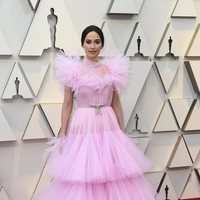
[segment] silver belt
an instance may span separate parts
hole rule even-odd
[[[96,110],[96,114],[102,114],[101,109],[101,108],[105,106],[104,104],[90,104],[90,107],[94,108]]]

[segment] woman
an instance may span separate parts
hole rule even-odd
[[[118,93],[126,83],[127,77],[128,59],[122,56],[111,57],[100,60],[99,55],[104,45],[104,36],[100,28],[93,25],[88,27],[82,32],[81,43],[85,51],[85,56],[82,62],[79,58],[66,57],[64,54],[58,54],[56,60],[56,69],[60,80],[65,86],[64,100],[62,108],[60,139],[55,140],[48,166],[48,172],[54,178],[45,190],[39,194],[37,199],[44,200],[148,200],[156,200],[154,191],[144,178],[143,174],[149,167],[149,163],[145,156],[140,152],[136,146],[124,133],[124,127],[121,106]],[[77,107],[72,115],[73,102],[74,96],[77,103]]]

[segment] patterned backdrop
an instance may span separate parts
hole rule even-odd
[[[101,55],[104,56],[112,52],[121,52],[130,58],[129,77],[129,82],[125,91],[120,95],[124,112],[124,118],[126,125],[126,133],[136,142],[139,147],[152,161],[152,168],[145,175],[153,184],[164,200],[166,185],[169,189],[168,199],[172,200],[194,198],[200,199],[200,63],[200,0],[195,0],[55,0],[0,0],[0,91],[1,95],[0,106],[0,200],[29,200],[51,180],[45,174],[46,161],[41,158],[46,147],[48,139],[57,136],[60,126],[60,113],[63,93],[55,74],[54,59],[58,48],[67,50],[73,55],[83,55],[79,39],[82,31],[87,25],[94,24],[102,28],[105,35],[105,47]],[[58,21],[56,28],[56,48],[51,47],[50,31],[47,17],[50,13],[50,8],[54,8]]]

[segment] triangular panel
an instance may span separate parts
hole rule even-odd
[[[19,96],[20,94],[23,98],[27,98],[29,99],[33,98],[33,96],[30,90],[27,82],[23,74],[23,72],[19,64],[17,63],[16,62],[11,73],[8,81],[3,93],[2,98],[3,99],[11,99],[18,93]]]
[[[8,196],[5,191],[3,187],[1,187],[0,190],[0,200],[9,200]]]
[[[50,64],[45,64],[41,66],[37,65],[32,62],[30,65],[30,62],[27,66],[26,64],[22,64],[22,67],[25,74],[35,95],[36,96],[38,95],[39,91],[44,79],[48,69],[49,65]]]
[[[47,176],[48,171],[47,173],[46,163],[45,166],[44,166],[39,178],[35,187],[34,191],[32,195],[33,198],[37,196],[37,194],[43,190],[48,183],[50,183],[50,182],[52,178],[49,176]]]
[[[143,4],[144,0],[134,0],[135,5],[137,9],[138,15],[140,11]]]
[[[198,61],[186,61],[184,62],[189,76],[190,78],[191,83],[195,92],[198,93],[200,93],[200,62]]]
[[[5,141],[15,141],[16,139],[16,138],[11,128],[4,115],[1,109],[0,110],[0,131],[1,129],[0,138],[0,142]]]
[[[187,183],[184,191],[181,197],[181,199],[187,199],[192,198],[190,199],[194,198],[194,200],[196,200],[200,199],[200,183],[194,171],[192,171],[191,175]]]
[[[194,168],[196,169],[194,169],[199,181],[200,181],[200,168],[198,169]]]
[[[125,125],[126,125],[129,119],[134,108],[138,98],[141,92],[145,82],[147,78],[149,73],[152,66],[152,62],[146,61],[133,61],[130,63],[129,72],[129,81],[126,89],[122,94],[121,99],[124,115],[124,119]]]
[[[152,134],[151,139],[147,148],[146,153],[147,157],[150,159],[153,164],[152,168],[149,170],[154,171],[164,171],[171,155],[171,153],[176,143],[178,136],[179,135],[175,132],[169,134],[168,131],[167,133],[157,134]]]
[[[166,174],[167,173],[159,172],[155,172],[153,173],[145,173],[145,177],[147,178],[150,183],[151,181],[151,183],[157,191],[158,192],[159,192],[161,187],[163,183],[163,179],[165,178]]]
[[[113,40],[114,40],[119,52],[123,54],[125,54],[127,47],[131,40],[133,33],[134,33],[137,26],[138,22],[136,22],[132,20],[124,20],[123,18],[119,18],[116,20],[111,20],[113,19],[106,20],[106,24],[107,23],[112,34]],[[110,54],[110,50],[112,52],[111,48],[109,51]],[[107,42],[107,39],[106,40]],[[106,42],[105,43],[106,45]]]
[[[150,53],[148,45],[145,34],[144,33],[140,24],[141,23],[137,23],[136,25],[137,27],[134,33],[132,33],[133,35],[133,37],[132,37],[126,53],[127,56],[134,56],[135,53],[138,53],[138,50],[145,56],[150,56]],[[138,36],[139,36],[141,40],[140,45],[140,49],[138,49],[138,44],[137,42]]]
[[[176,58],[182,55],[184,55],[185,51],[188,46],[188,44],[190,41],[193,31],[193,29],[188,27],[188,23],[185,23],[185,21],[180,21],[179,23],[175,23],[173,20],[171,23],[168,23],[161,38],[155,54],[156,57],[162,57],[166,56],[172,59]],[[171,56],[168,54],[171,53],[175,55]]]
[[[177,18],[195,18],[197,15],[195,7],[193,0],[177,0],[176,6],[175,7],[171,16]]]
[[[129,133],[136,128],[136,114],[137,114],[139,118],[138,123],[138,129],[140,129],[142,133],[152,133],[152,130],[155,125],[156,122],[159,114],[163,106],[163,104],[166,98],[163,89],[160,85],[160,81],[156,75],[155,72],[154,68],[152,67],[147,78],[140,94],[133,111],[131,115],[130,119],[126,128],[127,132]],[[136,85],[133,87],[137,87],[137,83],[136,81],[135,83]],[[139,76],[137,80],[141,80],[139,78]]]
[[[157,60],[156,62],[156,66],[162,82],[165,90],[167,94],[167,92],[168,92],[171,85],[178,70],[179,64],[179,60]]]
[[[200,130],[200,124],[198,119],[200,119],[200,100],[197,100],[197,101],[188,120],[188,121],[184,129],[185,131],[196,130]]]
[[[34,192],[42,171],[43,171],[44,167],[46,164],[44,158],[41,158],[47,148],[50,148],[50,145],[47,144],[47,142],[41,141],[30,141],[28,142],[23,142],[23,145],[20,150],[20,169],[17,170],[21,173],[26,172],[26,176],[20,176],[15,179],[14,182],[16,185],[18,181],[19,182],[24,185],[23,186],[23,190],[27,192],[26,198],[23,199],[29,199],[29,200],[33,199],[31,197]],[[48,176],[47,173],[46,176]]]
[[[171,54],[172,52],[175,56],[179,55],[180,51],[177,50],[180,48],[178,48],[176,43],[174,43],[174,38],[175,40],[176,42],[177,40],[175,38],[176,37],[175,30],[173,29],[171,24],[169,23],[167,24],[160,41],[157,49],[155,55],[157,57],[162,57],[166,56],[167,52],[168,54],[170,50],[169,47],[169,41],[170,37],[172,38],[171,49]]]
[[[150,139],[150,137],[138,137],[140,138],[135,138],[133,139],[142,152],[145,152],[149,143]]]
[[[195,31],[194,32],[193,36],[191,40],[188,48],[186,52],[185,56],[194,57],[199,57],[200,55],[200,44],[199,46],[200,40],[200,34],[199,27],[200,29],[200,24],[198,24]]]
[[[75,29],[68,11],[66,7],[66,6],[62,0],[42,0],[39,5],[30,28],[23,45],[20,54],[22,56],[41,56],[43,51],[43,49],[48,49],[46,48],[52,47],[50,36],[51,34],[50,35],[49,25],[47,21],[47,17],[50,13],[50,8],[54,8],[54,14],[58,16],[58,21],[56,27],[56,35],[55,46],[61,49],[69,49],[67,50],[71,52],[77,54],[77,50],[81,49],[78,35]]]
[[[162,110],[159,117],[154,129],[154,132],[161,132],[170,131],[174,131],[178,130],[177,124],[175,120],[174,116],[168,101],[166,101]]]
[[[148,132],[149,129],[148,124],[145,120],[145,113],[140,112],[136,112],[135,108],[134,111],[132,113],[131,117],[129,121],[129,124],[131,124],[131,131],[127,131],[130,137],[143,138],[150,137],[151,133],[152,132]],[[139,110],[138,106],[135,107]],[[128,128],[127,130],[129,130]]]
[[[36,10],[39,4],[40,0],[28,0],[28,1],[30,5],[32,10]]]
[[[55,103],[53,104],[40,104],[41,107],[43,111],[47,121],[47,123],[49,123],[50,128],[51,126],[52,131],[56,137],[58,135],[60,128],[60,122],[61,114],[62,104],[60,103]]]
[[[0,45],[1,43],[0,48],[0,55],[12,55],[12,53],[6,40],[0,28]]]
[[[175,190],[178,197],[180,197],[184,189],[186,183],[189,178],[191,172],[191,168],[190,168],[186,167],[188,168],[184,168],[172,169],[168,170],[167,173],[170,179],[174,189]],[[176,200],[178,199],[173,199]],[[170,193],[170,190],[169,191]]]
[[[171,105],[177,121],[179,125],[179,128],[183,128],[182,127],[186,119],[188,113],[192,104],[193,100],[194,99],[182,99],[176,98],[178,99],[170,99],[169,101]]]
[[[172,184],[170,179],[167,173],[166,175],[162,185],[160,189],[160,192],[159,193],[162,199],[165,199],[166,197],[166,185],[168,188],[168,195],[167,199],[173,200],[177,200],[178,198],[178,196],[177,196]]]
[[[195,162],[194,166],[199,169],[200,169],[200,153],[199,153]]]
[[[170,161],[168,165],[169,168],[184,167],[192,166],[192,162],[186,146],[182,137],[180,136],[178,140],[177,141],[176,147],[175,148],[172,154],[172,158],[171,156]]]
[[[31,116],[28,124],[26,128],[23,136],[23,140],[38,139],[51,138],[52,136],[50,132],[49,128],[46,123],[42,114],[37,105],[35,105]]]
[[[108,55],[108,51],[109,53],[111,48],[113,52],[117,51],[117,48],[111,32],[109,28],[107,23],[105,22],[104,21],[102,29],[104,33],[105,39],[106,37],[106,41],[105,45],[100,54],[101,56],[105,56]]]
[[[190,154],[192,158],[193,163],[195,162],[200,151],[200,134],[189,134],[187,135],[183,135],[186,144]]]
[[[20,158],[19,164],[19,168],[17,170],[16,168],[16,173],[20,173],[19,176],[15,176],[15,178],[13,181],[13,185],[19,184],[19,183],[23,185],[23,191],[26,191],[26,197],[22,198],[15,198],[14,196],[14,199],[27,199],[31,200],[32,195],[39,178],[42,170],[43,170],[45,163],[44,159],[41,158],[44,153],[46,149],[50,147],[45,141],[30,141],[26,142],[24,140],[21,146],[19,154]],[[13,193],[11,194],[15,194],[16,190],[11,192]],[[24,172],[27,172],[23,176],[20,174],[24,174]]]
[[[178,72],[177,72],[173,82],[168,93],[168,96],[171,98],[192,98],[194,97],[194,93],[192,87],[191,82],[188,76],[188,74],[186,68],[181,65],[178,70]]]
[[[144,0],[112,0],[108,11],[108,14],[138,14],[142,5],[143,1]]]

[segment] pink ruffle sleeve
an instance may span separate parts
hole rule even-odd
[[[116,56],[111,56],[104,58],[104,64],[106,64],[109,70],[109,75],[108,73],[109,78],[112,83],[112,84],[117,91],[121,91],[126,85],[128,80],[128,73],[129,61],[130,63],[129,58],[122,55],[114,55]]]
[[[80,64],[80,57],[72,57],[68,55],[67,55],[61,51],[59,51],[56,56],[55,61],[55,67],[58,78],[62,84],[62,85],[67,86],[72,88],[72,92],[73,91],[77,88],[77,84],[79,79],[79,72],[78,68]]]

